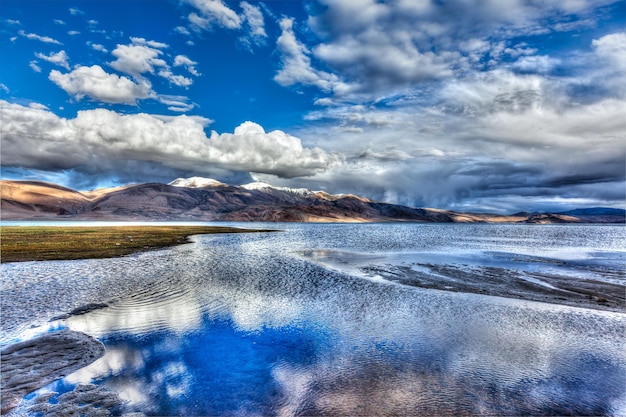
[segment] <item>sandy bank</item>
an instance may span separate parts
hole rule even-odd
[[[1,384],[1,412],[4,414],[18,405],[24,396],[93,362],[105,354],[105,349],[102,343],[85,334],[69,330],[62,330],[8,346],[0,352],[0,359],[2,363]]]

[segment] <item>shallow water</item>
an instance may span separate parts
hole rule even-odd
[[[281,233],[197,236],[194,244],[116,259],[3,264],[2,269],[2,343],[8,343],[51,329],[68,328],[95,336],[107,346],[105,357],[28,397],[31,403],[46,392],[68,392],[79,384],[95,384],[117,394],[123,402],[110,410],[115,414],[137,411],[150,415],[521,415],[626,415],[625,314],[618,312],[523,300],[524,296],[495,296],[460,290],[470,270],[474,280],[487,272],[499,274],[500,284],[515,276],[548,290],[556,278],[624,285],[624,228],[620,226],[558,226],[367,224],[363,225],[253,224],[244,225],[285,229]],[[421,288],[412,282],[427,276],[445,283],[442,288]],[[47,321],[90,303],[100,304],[52,323]]]

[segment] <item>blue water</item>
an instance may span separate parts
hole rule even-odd
[[[119,396],[121,403],[109,410],[114,414],[139,411],[147,415],[257,415],[261,416],[322,415],[625,415],[626,407],[625,313],[459,292],[431,290],[402,285],[367,272],[369,267],[388,268],[425,262],[471,269],[483,265],[499,266],[503,273],[549,269],[551,273],[624,285],[624,227],[616,226],[402,225],[264,225],[255,226],[285,229],[281,233],[198,236],[193,244],[116,259],[3,264],[3,300],[3,326],[2,341],[12,341],[52,327],[67,327],[93,335],[107,346],[105,357],[29,397],[31,402],[46,392],[66,393],[79,384],[96,384]],[[48,324],[50,318],[92,302],[106,302],[109,306]]]

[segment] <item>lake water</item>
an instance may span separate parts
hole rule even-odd
[[[81,384],[94,384],[99,394],[118,399],[96,409],[118,415],[137,411],[146,415],[246,416],[383,415],[626,415],[625,305],[610,305],[615,287],[624,294],[625,230],[623,226],[560,226],[409,224],[244,224],[234,226],[279,229],[283,232],[196,236],[192,244],[115,259],[2,264],[2,343],[6,344],[47,331],[66,328],[90,334],[103,342],[108,351],[100,360],[28,396],[26,401],[14,414],[53,410],[65,403],[84,408],[86,404],[69,395]],[[575,306],[580,295],[569,289],[552,294],[559,287],[579,284],[607,291],[599,296],[585,293],[586,309]],[[68,316],[67,312],[92,303],[100,304]]]

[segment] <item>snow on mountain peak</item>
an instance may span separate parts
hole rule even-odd
[[[246,189],[249,190],[258,190],[266,188],[276,188],[267,183],[256,181],[251,183],[241,185],[241,187]]]
[[[194,188],[200,188],[209,186],[213,186],[226,185],[221,182],[214,179],[209,178],[197,177],[191,177],[189,178],[179,178],[169,183],[168,185],[179,187]]]
[[[255,181],[255,182],[250,183],[239,186],[248,190],[257,190],[270,189],[298,194],[303,195],[309,195],[313,193],[305,188],[294,188],[274,186],[264,182]]]

